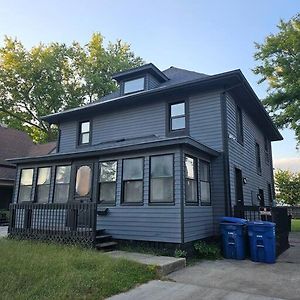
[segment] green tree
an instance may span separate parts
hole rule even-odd
[[[279,33],[268,35],[263,44],[256,44],[257,51],[254,56],[256,60],[261,63],[254,69],[254,73],[262,76],[259,83],[266,81],[269,86],[268,91],[268,95],[263,102],[267,109],[270,113],[279,128],[289,127],[295,131],[298,144],[300,143],[300,13],[287,22],[281,20],[278,26]]]
[[[293,173],[289,171],[283,170],[279,170],[275,172],[275,175],[276,198],[285,204],[294,205],[300,204],[300,173]]]
[[[28,50],[16,39],[5,37],[4,44],[0,49],[0,121],[14,128],[24,130],[29,133],[36,142],[50,141],[56,138],[57,129],[41,120],[42,116],[89,103],[117,89],[116,83],[110,78],[113,73],[143,64],[143,60],[131,51],[130,45],[119,40],[115,43],[109,42],[105,48],[103,38],[100,33],[95,33],[87,45],[83,46],[76,42],[69,46],[60,43],[40,44]]]

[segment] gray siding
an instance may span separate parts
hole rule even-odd
[[[89,148],[96,148],[98,144],[125,138],[136,138],[151,135],[165,136],[165,103],[161,102],[155,102],[140,106],[131,107],[127,109],[123,109],[116,112],[98,115],[91,120],[92,124],[92,146]],[[60,124],[61,134],[61,139],[60,152],[76,151],[76,140],[77,122],[70,122]]]
[[[194,205],[192,206],[184,204],[184,241],[185,243],[197,240],[208,237],[214,235],[213,216],[213,206],[202,206],[201,205],[199,200],[199,205]],[[189,151],[185,149],[182,155],[183,155],[182,163],[183,163],[182,169],[184,174],[185,167],[185,163],[184,158],[186,154],[191,155],[196,158],[206,160],[207,162],[208,158],[205,156],[200,156],[197,153]],[[184,184],[183,185],[183,200],[185,204],[185,176],[185,174],[183,177]],[[212,205],[216,199],[212,194]],[[200,192],[199,183],[198,185],[199,192]],[[199,173],[198,176],[199,179]]]
[[[242,170],[243,177],[247,177],[247,184],[243,184],[244,201],[245,205],[253,205],[257,201],[256,196],[259,188],[264,190],[265,203],[268,204],[268,183],[272,184],[272,163],[266,164],[264,149],[264,135],[261,130],[257,127],[253,121],[245,112],[242,107],[244,140],[244,145],[239,144],[236,139],[236,105],[234,99],[228,95],[226,96],[227,105],[228,126],[229,146],[229,158],[230,180],[230,189],[232,202],[232,206],[236,204],[235,182],[235,167],[236,167]],[[258,176],[256,168],[255,142],[259,142],[261,153],[262,174]]]
[[[179,149],[178,151],[156,152],[154,153],[157,154],[174,153],[174,173],[175,186],[174,195],[175,205],[148,205],[149,193],[149,156],[151,153],[146,154],[144,162],[144,202],[142,206],[131,206],[121,205],[121,187],[122,165],[122,159],[118,160],[117,200],[115,205],[117,206],[109,207],[109,214],[106,216],[98,216],[97,221],[97,229],[103,229],[114,238],[119,239],[154,241],[178,243],[181,243],[180,194],[181,193],[180,176]]]
[[[160,83],[158,82],[156,78],[155,78],[150,74],[148,74],[147,77],[147,89],[152,89],[157,87]]]
[[[211,93],[199,94],[190,97],[189,103],[190,127],[190,133],[191,137],[204,144],[216,150],[223,150],[222,126],[221,115],[220,92],[213,92]]]

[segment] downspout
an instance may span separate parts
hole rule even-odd
[[[223,147],[223,160],[224,180],[225,208],[225,212],[226,216],[231,216],[232,214],[231,192],[230,191],[230,180],[229,159],[229,154],[228,135],[228,131],[227,110],[227,105],[226,92],[222,92],[221,95],[220,99],[221,105],[221,117],[222,125]]]

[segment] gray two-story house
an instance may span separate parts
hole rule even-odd
[[[218,234],[220,217],[232,214],[233,207],[248,205],[271,206],[274,192],[271,142],[283,139],[240,70],[236,70],[211,76],[173,67],[161,72],[153,63],[140,67],[116,74],[112,77],[118,84],[118,90],[91,104],[46,116],[44,120],[59,127],[59,139],[56,153],[34,158],[29,157],[12,160],[17,166],[17,177],[14,196],[16,207],[13,223],[15,228],[36,230],[42,229],[49,234],[53,229],[58,234],[67,228],[78,232],[85,219],[79,208],[76,212],[76,226],[69,224],[70,216],[66,206],[92,203],[96,214],[94,225],[100,233],[118,240],[146,241],[183,244]],[[63,213],[46,215],[52,208],[63,209]],[[53,220],[59,220],[60,225],[53,225]],[[35,225],[43,220],[43,227]]]

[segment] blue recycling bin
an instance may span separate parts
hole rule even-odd
[[[246,223],[247,225],[247,220],[238,218],[230,217],[223,217],[221,220],[221,232],[222,236],[223,256],[229,259],[235,259],[240,260],[245,259],[246,253],[246,244],[247,228]]]
[[[253,222],[248,222],[248,232],[250,247],[250,252],[251,260],[255,262],[275,263],[276,259],[276,242],[275,227],[275,223],[263,221],[255,221]]]

